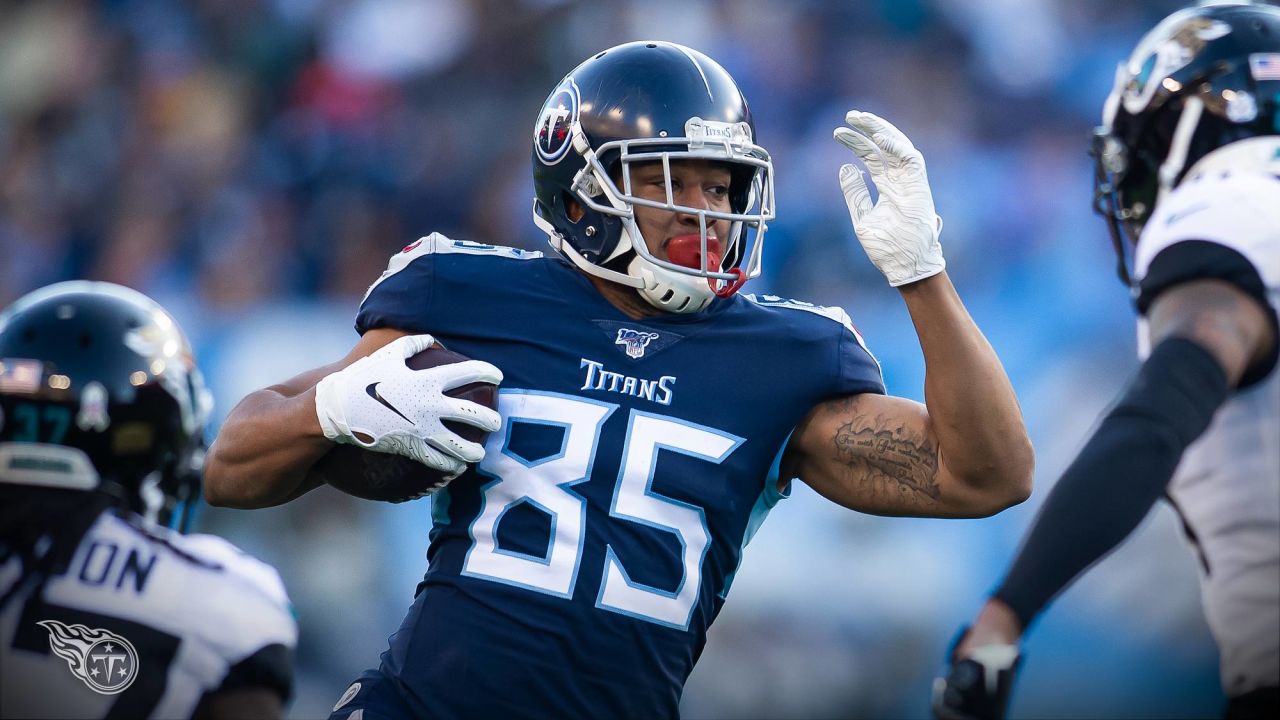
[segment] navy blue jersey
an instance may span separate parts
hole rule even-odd
[[[683,686],[727,593],[747,542],[779,498],[776,463],[793,427],[820,401],[841,395],[885,392],[878,366],[843,312],[768,296],[719,299],[702,313],[631,320],[604,299],[583,274],[557,257],[431,236],[400,252],[366,296],[356,321],[359,332],[385,327],[432,334],[455,352],[496,364],[505,374],[498,399],[504,427],[489,437],[484,460],[434,496],[428,570],[408,616],[392,640],[379,672],[405,703],[401,711],[428,717],[675,717]]]

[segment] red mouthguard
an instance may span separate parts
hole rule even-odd
[[[701,244],[701,238],[699,234],[691,234],[673,237],[669,240],[666,247],[668,260],[675,264],[693,269],[702,269]],[[721,245],[719,239],[714,237],[707,237],[707,257],[706,270],[719,273],[721,267],[722,257]]]

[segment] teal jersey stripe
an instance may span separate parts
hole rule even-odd
[[[792,486],[789,478],[784,490],[778,490],[778,482],[782,457],[792,435],[788,434],[777,453],[765,479],[764,487],[753,506],[740,548],[737,567],[726,576],[724,587],[719,595],[722,600],[726,598],[736,575],[737,570],[741,565],[745,549],[761,526],[771,510],[782,500],[790,496]]]

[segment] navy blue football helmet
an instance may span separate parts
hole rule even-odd
[[[183,526],[199,496],[204,426],[212,404],[186,338],[171,316],[147,296],[122,286],[101,282],[74,281],[55,284],[25,295],[0,314],[0,483],[106,493],[121,506],[166,525]]]
[[[1123,281],[1129,282],[1127,257],[1157,202],[1207,155],[1224,146],[1247,138],[1280,135],[1280,9],[1264,4],[1232,3],[1188,7],[1167,17],[1142,38],[1126,63],[1119,65],[1115,86],[1105,105],[1102,126],[1096,128],[1092,153],[1095,159],[1095,210],[1106,218],[1119,259],[1118,272]]]
[[[695,312],[707,306],[715,295],[728,296],[760,271],[763,237],[775,210],[770,154],[755,143],[755,131],[748,106],[732,77],[716,62],[695,50],[669,42],[632,42],[599,52],[566,75],[546,100],[534,128],[532,160],[535,192],[534,221],[549,236],[552,246],[584,272],[635,288],[650,304],[670,312]],[[641,236],[632,211],[637,204],[698,216],[701,228],[701,267],[687,267],[653,257]],[[669,163],[683,158],[720,161],[730,166],[730,213],[686,207],[673,203]],[[630,163],[661,161],[667,169],[667,202],[653,202],[631,192]],[[708,221],[729,220],[732,228],[719,263],[707,251]],[[586,213],[577,220],[571,218],[567,201],[574,200]]]

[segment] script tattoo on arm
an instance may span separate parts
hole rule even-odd
[[[873,418],[860,415],[852,418],[837,429],[833,439],[837,459],[848,468],[850,478],[877,485],[866,490],[874,491],[881,488],[896,489],[898,493],[927,498],[934,502],[941,496],[938,481],[938,454],[936,444],[921,434],[907,427],[902,421],[878,415]]]

